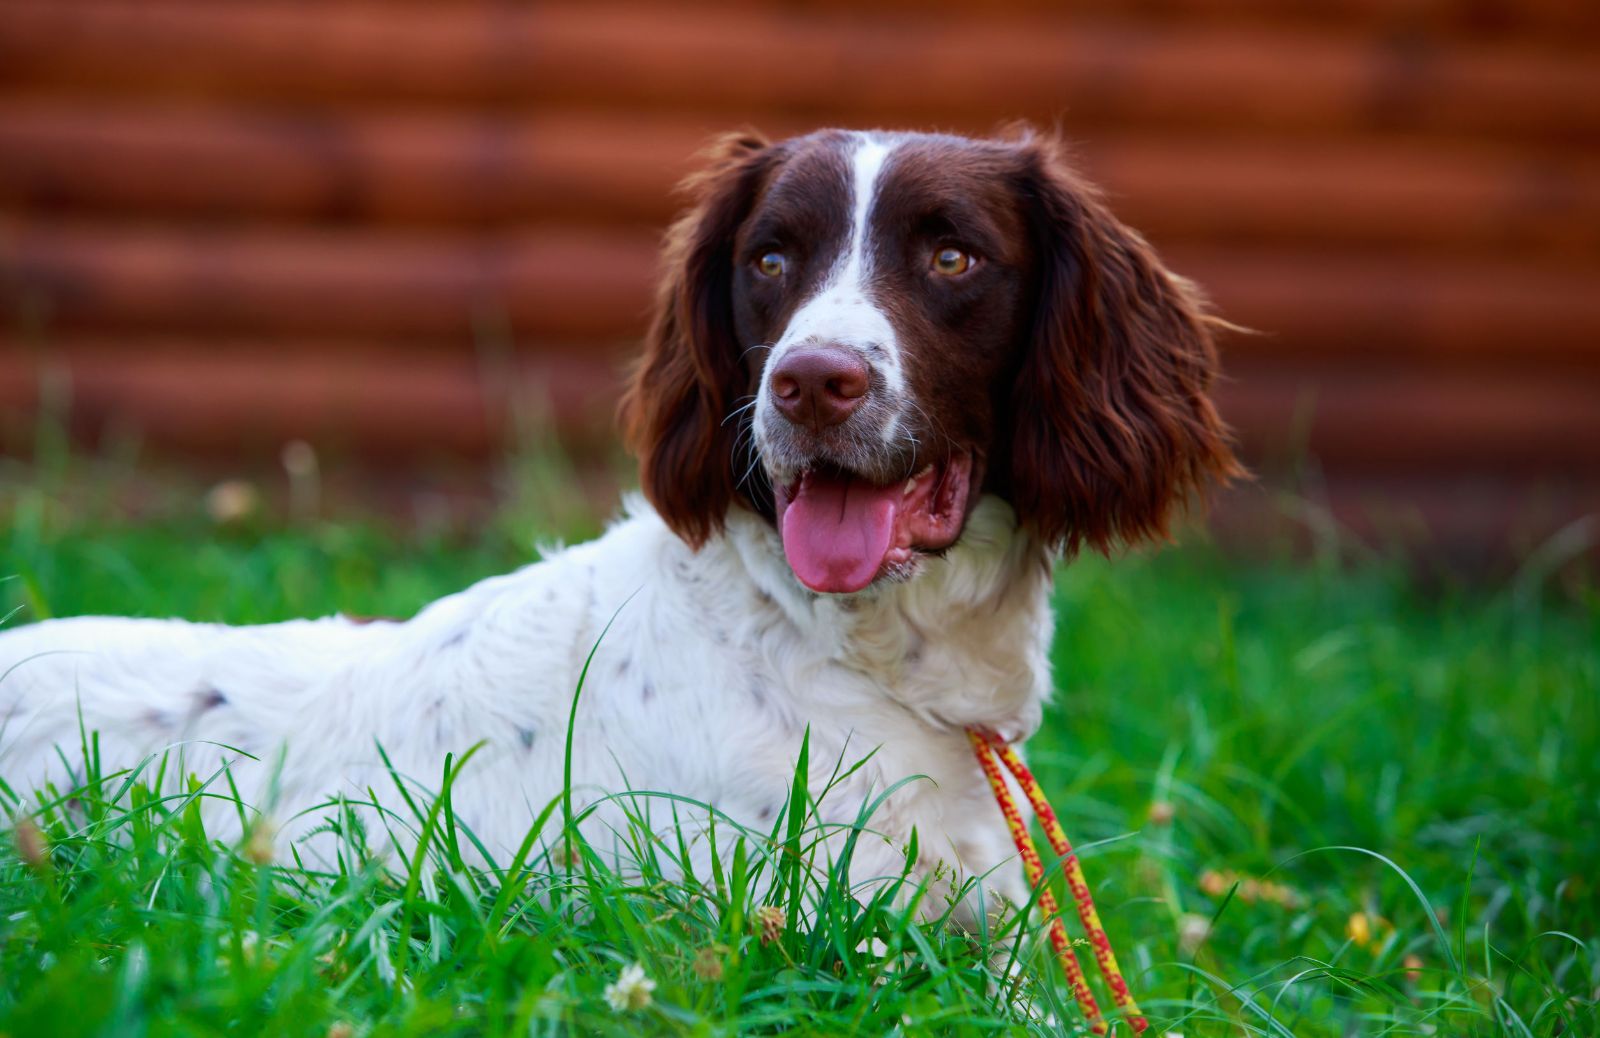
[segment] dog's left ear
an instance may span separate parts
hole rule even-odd
[[[739,426],[729,415],[747,389],[732,317],[735,236],[775,158],[767,142],[752,133],[726,135],[711,146],[706,167],[683,184],[694,205],[669,231],[664,249],[663,274],[643,355],[633,371],[620,406],[625,440],[639,458],[643,490],[667,525],[696,548],[721,529],[738,489],[733,457]]]
[[[1062,546],[1069,555],[1085,543],[1100,551],[1166,536],[1172,515],[1193,492],[1242,473],[1208,393],[1219,367],[1211,330],[1221,321],[1208,317],[1195,286],[1166,270],[1146,241],[1111,215],[1094,190],[1071,171],[1053,140],[1024,140],[1017,188],[1028,223],[1037,272],[1031,328],[1011,400],[1012,428],[1007,493],[1022,522],[1049,544]]]

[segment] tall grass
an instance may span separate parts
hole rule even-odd
[[[255,818],[222,773],[192,777],[185,793],[157,794],[172,757],[156,756],[129,770],[106,773],[87,732],[81,784],[26,794],[0,786],[0,799],[19,821],[0,872],[6,1033],[138,1035],[238,1031],[263,1034],[513,1034],[683,1032],[888,1033],[911,1025],[963,1031],[1042,1031],[1037,985],[1019,969],[1038,947],[1017,914],[972,933],[950,924],[953,901],[935,904],[910,873],[914,847],[900,875],[852,889],[847,878],[852,849],[886,794],[860,806],[838,858],[824,856],[820,805],[851,769],[841,766],[822,791],[807,791],[803,745],[793,795],[768,832],[738,831],[715,848],[709,873],[696,874],[683,833],[716,809],[664,792],[620,795],[628,821],[617,852],[598,853],[577,835],[589,807],[563,819],[558,796],[533,820],[528,837],[512,861],[468,867],[460,849],[474,838],[449,811],[451,789],[471,760],[446,761],[438,789],[424,793],[391,771],[411,813],[383,819],[414,851],[395,857],[373,854],[356,804],[337,800],[320,809],[338,844],[336,868],[287,867],[269,829],[252,828],[232,846],[207,838],[198,808],[204,798],[232,799],[242,818]],[[650,991],[617,987],[630,963],[642,966]]]

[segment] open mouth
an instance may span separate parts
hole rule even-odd
[[[959,537],[967,515],[974,466],[972,454],[963,452],[929,465],[908,478],[884,485],[875,484],[849,471],[830,466],[810,467],[788,485],[775,488],[777,521],[786,557],[797,578],[807,587],[821,593],[848,593],[862,590],[879,577],[911,564],[916,554],[946,549]]]

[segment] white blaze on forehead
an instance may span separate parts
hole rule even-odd
[[[768,358],[768,371],[796,344],[814,342],[844,346],[858,351],[873,369],[880,374],[891,393],[899,394],[904,384],[895,332],[885,312],[869,296],[873,251],[871,219],[881,177],[895,146],[894,139],[868,134],[854,134],[849,159],[850,208],[847,214],[849,224],[838,259],[813,296],[796,310]]]
[[[857,148],[852,158],[852,195],[853,209],[851,230],[845,253],[845,267],[838,279],[841,285],[864,293],[866,276],[871,259],[870,218],[873,205],[876,200],[878,183],[891,150],[889,145],[868,136]]]

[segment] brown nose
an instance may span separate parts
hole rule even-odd
[[[843,422],[855,411],[867,394],[869,385],[867,365],[854,351],[835,346],[809,346],[790,350],[772,373],[771,388],[777,408],[793,422],[807,426],[816,432]]]

